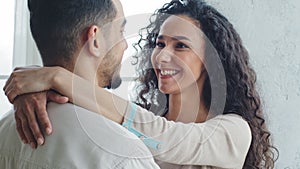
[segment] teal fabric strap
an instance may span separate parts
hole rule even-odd
[[[150,138],[138,131],[133,128],[132,127],[133,119],[134,119],[137,108],[136,104],[132,103],[129,104],[131,105],[129,105],[131,109],[130,111],[129,118],[122,123],[122,127],[123,126],[129,130],[131,132],[141,139],[144,143],[144,144],[153,149],[157,150],[161,148],[161,142],[159,142],[155,140]]]
[[[133,118],[134,119],[137,108],[137,105],[133,103],[131,103],[129,104],[130,108],[130,113],[128,119],[127,118],[127,123],[125,122],[124,121],[122,125],[127,128],[131,128],[133,122]]]

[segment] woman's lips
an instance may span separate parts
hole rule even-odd
[[[177,75],[179,72],[179,70],[173,69],[158,69],[158,72],[160,76],[162,79],[171,78],[173,76]]]

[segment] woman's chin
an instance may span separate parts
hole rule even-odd
[[[180,93],[180,91],[177,87],[165,86],[160,86],[159,88],[160,92],[162,92],[164,94],[175,94]]]

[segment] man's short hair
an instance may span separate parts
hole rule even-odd
[[[28,6],[30,13],[30,25],[32,34],[42,57],[43,62],[45,66],[55,65],[62,62],[68,62],[74,59],[74,54],[79,50],[78,48],[82,39],[80,39],[81,35],[86,32],[91,25],[96,25],[101,26],[108,22],[112,21],[116,15],[116,10],[115,6],[111,0],[28,0]]]

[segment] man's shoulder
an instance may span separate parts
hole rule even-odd
[[[10,124],[14,119],[14,110],[11,110],[5,113],[1,116],[0,117],[0,123],[1,125],[5,124],[9,122]]]
[[[13,141],[19,141],[19,138],[17,137],[17,133],[15,125],[14,112],[15,111],[11,110],[10,111],[6,113],[1,117],[0,122],[0,138],[2,138],[0,144],[0,149],[5,147],[2,146],[12,142]],[[13,143],[16,144],[15,142]]]
[[[53,129],[52,135],[46,137],[45,144],[34,151],[27,145],[22,144],[15,129],[14,110],[7,113],[0,122],[0,138],[10,138],[8,139],[1,140],[0,156],[4,155],[13,159],[19,157],[13,152],[18,152],[29,161],[34,161],[38,164],[46,164],[50,166],[68,166],[62,168],[72,168],[75,166],[78,168],[108,168],[117,165],[124,165],[128,163],[146,165],[154,163],[151,160],[152,157],[150,153],[140,140],[137,140],[121,126],[101,116],[72,104],[61,104],[49,103],[47,108]],[[47,154],[47,158],[44,158],[43,154]]]
[[[106,163],[110,165],[112,162],[115,165],[128,165],[143,166],[147,165],[155,166],[151,152],[149,150],[141,140],[122,126],[94,112],[92,112],[81,107],[71,104],[63,104],[49,103],[47,109],[54,128],[55,128],[54,120],[61,121],[55,126],[60,126],[71,135],[69,138],[62,138],[66,141],[74,140],[72,147],[81,147],[79,150],[85,147],[85,152],[89,153],[84,161],[88,161],[92,158],[100,164]],[[55,134],[55,129],[52,133]]]
[[[47,111],[50,119],[53,125],[57,124],[57,126],[68,127],[72,127],[81,128],[82,131],[86,132],[86,134],[95,135],[91,133],[95,133],[98,136],[104,134],[111,136],[116,136],[129,138],[133,139],[137,138],[136,136],[127,130],[119,124],[95,112],[92,112],[84,108],[69,103],[65,104],[59,104],[50,102],[47,106]]]
[[[90,144],[93,147],[117,156],[131,158],[129,157],[138,158],[142,157],[146,157],[152,156],[148,149],[140,139],[122,126],[94,112],[92,112],[81,107],[71,104],[64,104],[48,103],[47,109],[53,128],[53,135],[57,134],[63,136],[65,140],[72,139],[76,138],[76,140],[86,140],[86,144]]]
[[[73,135],[75,135],[79,133],[81,133],[85,135],[91,135],[88,133],[97,133],[97,135],[103,135],[104,133],[103,127],[104,128],[117,128],[121,127],[119,126],[114,122],[94,112],[92,112],[88,110],[70,103],[63,104],[59,104],[51,102],[47,104],[47,111],[51,122],[54,129],[52,130],[59,132],[64,131],[69,133],[73,133]]]
[[[47,111],[51,122],[56,124],[59,126],[69,127],[73,127],[78,126],[76,127],[84,126],[83,122],[84,123],[88,123],[91,125],[98,125],[102,126],[103,122],[109,123],[113,122],[109,120],[98,114],[94,112],[92,112],[86,109],[70,103],[63,104],[59,104],[52,102],[51,102],[47,104]]]
[[[50,114],[60,114],[57,116],[72,116],[77,113],[93,113],[88,110],[78,106],[70,103],[60,104],[52,102],[49,102],[47,105],[47,112]]]

